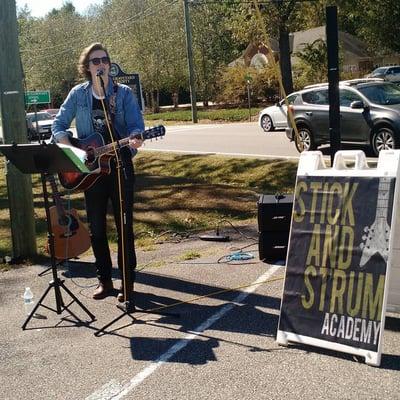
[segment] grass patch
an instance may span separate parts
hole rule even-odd
[[[180,257],[180,260],[184,261],[196,259],[201,257],[201,254],[195,251],[189,251],[185,253]]]
[[[237,108],[235,109],[221,109],[199,110],[197,114],[200,121],[219,121],[232,122],[249,121],[249,110],[246,108]],[[192,115],[191,110],[167,110],[169,111],[164,111],[154,114],[145,114],[145,121],[182,121],[187,122],[192,121]],[[261,108],[251,108],[252,121],[257,116]]]
[[[238,158],[210,155],[178,155],[169,153],[141,152],[135,157],[136,183],[134,220],[138,246],[142,246],[151,250],[152,243],[161,240],[168,234],[202,231],[215,228],[221,219],[228,219],[232,224],[256,223],[258,194],[292,193],[294,188],[297,164],[291,161],[257,159],[251,158]],[[0,170],[0,257],[12,254],[12,248],[8,204],[4,170]],[[46,255],[47,229],[43,207],[42,189],[39,175],[32,175],[38,253],[42,257]],[[65,208],[75,208],[85,221],[85,211],[83,193],[65,193],[64,198]],[[116,248],[115,242],[116,236],[111,215],[108,219],[112,249]]]

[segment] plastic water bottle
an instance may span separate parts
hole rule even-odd
[[[30,288],[26,286],[25,291],[23,297],[24,301],[24,305],[26,314],[29,315],[32,311],[34,306],[33,295],[33,294]]]

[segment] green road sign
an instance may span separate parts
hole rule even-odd
[[[49,104],[50,102],[50,91],[29,91],[25,92],[25,101],[26,105],[37,104]]]

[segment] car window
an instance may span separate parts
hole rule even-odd
[[[53,117],[49,114],[47,113],[37,113],[37,117],[35,120],[35,115],[31,115],[27,116],[32,122],[36,122],[36,120],[38,121],[51,120],[52,118]]]
[[[289,95],[287,98],[288,103],[290,104],[294,104],[295,101],[298,95],[299,94],[291,94],[293,95]]]
[[[399,74],[400,72],[400,67],[393,67],[392,70],[394,74]]]
[[[383,67],[382,67],[375,69],[372,73],[373,75],[378,74],[384,74],[386,72],[387,68]]]
[[[389,84],[371,85],[363,86],[358,88],[359,91],[368,98],[371,102],[382,105],[400,104],[400,88],[393,84],[387,83]]]
[[[326,89],[322,89],[318,90],[315,90],[308,92],[303,93],[302,95],[303,101],[310,104],[327,105],[329,104],[328,95],[328,90]]]
[[[360,96],[353,92],[349,90],[344,89],[340,89],[340,95],[339,93],[340,99],[340,106],[349,107],[350,107],[351,103],[355,101],[362,101],[362,99]]]

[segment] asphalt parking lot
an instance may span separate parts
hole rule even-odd
[[[256,226],[245,228],[246,238],[234,231],[226,231],[232,241],[224,243],[202,241],[194,237],[179,241],[168,241],[149,251],[138,251],[139,264],[136,288],[136,305],[142,309],[153,309],[177,304],[163,310],[180,315],[161,315],[137,312],[122,318],[108,329],[105,335],[96,338],[94,332],[123,313],[116,306],[116,298],[112,296],[100,301],[91,300],[91,295],[96,281],[93,268],[87,259],[58,267],[58,276],[97,319],[93,322],[79,323],[65,311],[61,316],[41,306],[37,312],[42,318],[32,318],[24,332],[21,327],[25,319],[22,296],[26,286],[30,286],[37,300],[47,287],[53,275],[37,276],[49,266],[42,265],[22,266],[0,273],[0,385],[4,399],[217,399],[400,399],[400,316],[387,318],[383,341],[382,363],[379,369],[366,365],[362,359],[346,354],[300,345],[279,346],[275,341],[285,266],[259,262],[257,250]],[[243,251],[252,253],[255,258],[226,263],[226,256],[246,246]],[[74,314],[84,321],[88,318],[77,304],[73,303],[70,307]],[[52,288],[44,303],[55,308],[55,296]]]

